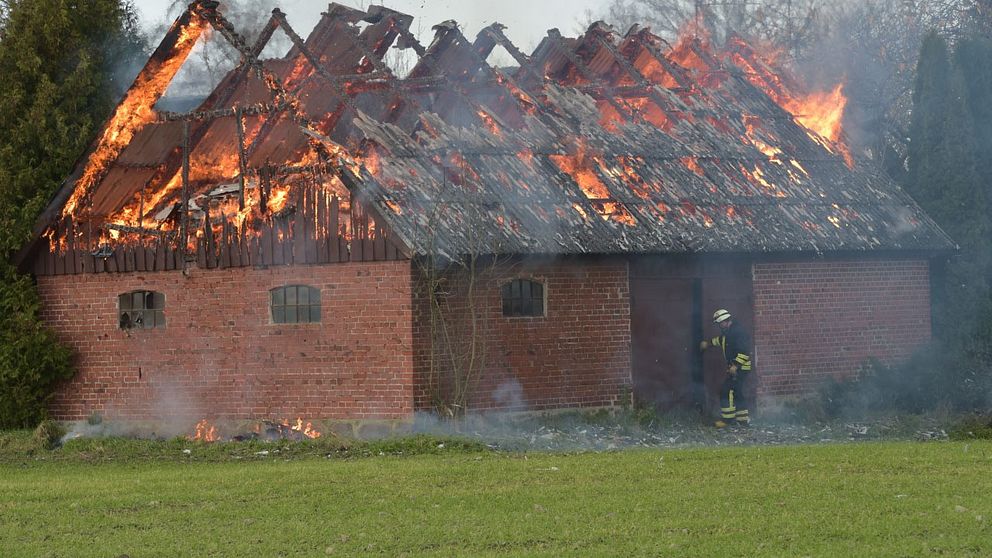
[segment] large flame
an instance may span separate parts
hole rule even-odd
[[[729,41],[724,58],[743,70],[748,81],[763,91],[783,109],[792,115],[797,122],[813,133],[812,138],[828,150],[840,153],[849,167],[853,167],[853,158],[843,139],[843,119],[848,100],[844,93],[845,84],[842,82],[825,91],[803,92],[796,79],[785,71],[779,61],[781,52],[772,47],[756,47],[736,37]]]
[[[792,114],[803,125],[819,135],[836,143],[842,142],[842,123],[847,101],[844,91],[844,84],[840,83],[830,91],[812,93],[800,98],[787,98],[781,100],[783,108]]]
[[[209,24],[191,11],[188,18],[178,18],[169,33],[179,33],[174,43],[165,53],[156,52],[139,74],[107,124],[95,150],[90,156],[72,194],[61,213],[65,216],[72,214],[81,200],[142,127],[156,118],[153,106],[162,96],[203,32],[209,28]]]

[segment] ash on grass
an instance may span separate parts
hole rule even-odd
[[[957,437],[956,432],[979,432],[973,427],[961,428],[962,418],[943,414],[877,416],[867,420],[796,421],[767,412],[750,427],[714,428],[705,416],[691,412],[663,415],[641,409],[621,408],[536,414],[476,414],[457,420],[438,420],[434,415],[418,414],[408,426],[366,440],[330,434],[315,440],[253,440],[206,443],[179,436],[166,438],[125,431],[108,421],[79,425],[56,448],[42,447],[29,431],[22,433],[28,440],[0,436],[1,461],[24,459],[54,459],[91,461],[154,460],[210,461],[372,457],[376,456],[469,453],[490,450],[513,452],[548,451],[576,452],[621,450],[635,448],[667,448],[814,444],[888,440],[944,440]]]
[[[749,427],[733,426],[718,430],[700,416],[689,413],[674,415],[658,415],[650,412],[620,409],[591,412],[571,412],[529,416],[496,414],[474,416],[458,421],[439,421],[428,415],[418,415],[414,431],[440,436],[460,436],[480,441],[495,449],[513,451],[601,451],[631,448],[673,448],[702,446],[779,445],[850,442],[874,440],[944,440],[948,438],[946,417],[913,415],[878,417],[862,421],[832,421],[797,423],[777,421],[757,421]]]

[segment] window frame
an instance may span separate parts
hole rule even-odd
[[[503,283],[500,287],[500,304],[502,317],[511,319],[520,318],[528,319],[539,318],[546,318],[548,310],[548,290],[546,281],[531,277],[517,277]],[[540,303],[540,313],[524,313],[528,305],[534,305],[536,301]],[[519,313],[513,313],[514,300],[519,300],[520,308]],[[520,296],[513,297],[513,289],[515,284],[519,284]],[[534,295],[533,289],[535,285],[540,287],[540,295]],[[526,285],[531,294],[525,298],[524,294]],[[507,310],[508,304],[510,309],[509,314]],[[509,298],[506,296],[509,288]]]
[[[165,313],[166,297],[164,293],[157,291],[142,289],[135,289],[117,295],[117,306],[118,328],[124,331],[163,329],[167,328],[167,321]],[[129,315],[127,321],[123,320],[125,314]],[[123,302],[127,299],[127,309]]]
[[[323,316],[321,288],[310,285],[294,283],[276,286],[268,290],[268,316],[270,325],[294,325],[321,324]],[[307,320],[299,320],[301,308],[307,308]],[[293,320],[289,320],[290,308],[292,309]],[[316,319],[312,318],[316,311]],[[306,293],[302,297],[301,293]]]

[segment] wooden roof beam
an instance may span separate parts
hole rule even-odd
[[[635,43],[642,48],[669,73],[682,88],[691,89],[695,86],[695,82],[689,76],[685,70],[672,62],[652,44],[643,37],[640,33],[633,36]]]
[[[544,76],[533,67],[532,60],[522,52],[507,38],[503,32],[504,26],[495,23],[481,30],[480,34],[484,33],[501,46],[511,55],[518,64],[520,68],[528,73],[535,79],[537,84],[543,85],[546,81]]]
[[[557,29],[550,29],[547,34],[552,45],[559,53],[563,54],[585,79],[594,84],[601,84],[608,87],[608,85],[592,72],[588,67],[573,51],[566,46],[560,33]],[[622,106],[612,96],[603,98],[627,121],[631,121],[631,115],[628,108]]]

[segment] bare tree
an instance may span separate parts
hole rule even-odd
[[[416,261],[421,294],[427,307],[426,318],[430,333],[427,357],[427,384],[432,406],[440,417],[458,417],[467,413],[469,401],[488,366],[492,315],[489,303],[501,264],[497,255],[498,247],[490,246],[482,236],[473,233],[479,229],[470,225],[474,220],[492,218],[483,208],[470,201],[455,187],[447,185],[431,211],[422,231],[428,239],[426,255]],[[441,245],[446,241],[439,236],[437,227],[445,212],[458,211],[468,226],[464,230],[467,234],[467,252],[451,258],[444,256]]]
[[[715,42],[722,43],[727,37],[736,34],[770,43],[791,52],[808,43],[811,37],[815,36],[821,24],[822,3],[815,0],[612,0],[600,14],[588,14],[587,19],[602,19],[624,31],[634,23],[650,26],[654,32],[666,39],[674,40],[688,22],[699,21]]]
[[[217,33],[210,33],[205,40],[196,48],[176,79],[177,83],[187,92],[195,94],[206,94],[213,90],[227,72],[237,66],[240,61],[240,53]],[[249,44],[253,43],[271,17],[272,10],[279,6],[279,0],[223,0],[219,9]],[[262,53],[263,57],[281,57],[287,52],[291,44],[290,40],[283,32],[276,32],[272,37]],[[154,36],[163,36],[168,28],[177,16],[188,7],[188,0],[172,0],[166,12],[166,19],[159,24]]]
[[[499,310],[499,286],[517,270],[504,255],[500,242],[483,223],[497,221],[500,214],[498,204],[489,204],[471,183],[474,172],[459,153],[450,152],[441,158],[443,181],[422,210],[414,236],[424,255],[413,260],[417,276],[417,297],[420,316],[429,331],[428,344],[420,350],[425,359],[425,381],[433,410],[442,418],[460,417],[465,414],[480,382],[491,365],[491,343],[495,317]]]

